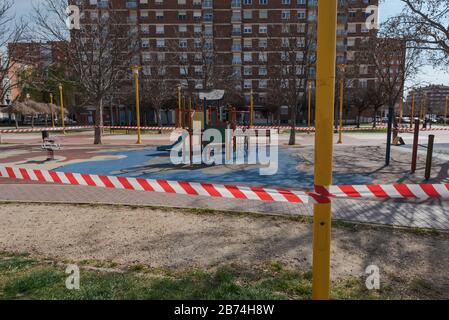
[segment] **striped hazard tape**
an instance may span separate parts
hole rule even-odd
[[[276,188],[269,188],[193,182],[160,180],[152,179],[132,178],[117,176],[106,176],[52,171],[36,169],[0,166],[0,177],[4,178],[72,185],[81,185],[95,187],[165,193],[222,198],[243,199],[264,201],[314,204],[321,203],[329,203],[332,198],[371,199],[418,199],[423,200],[435,198],[449,201],[449,184],[403,184],[381,185],[345,185],[331,186],[326,188],[317,186],[314,192],[308,192]]]
[[[226,198],[298,203],[307,203],[311,201],[315,203],[319,201],[326,202],[330,201],[327,199],[320,199],[320,196],[314,196],[310,197],[306,192],[295,191],[283,189],[271,189],[267,188],[205,183],[148,179],[122,177],[116,176],[106,176],[74,173],[60,172],[36,169],[0,166],[0,177],[23,180],[72,185],[82,185],[96,187],[166,193]]]
[[[42,128],[16,129],[0,129],[0,133],[21,133],[38,132],[47,131],[51,132],[58,131],[85,130],[89,129],[90,130],[98,127],[106,129],[117,130],[136,130],[139,128],[135,126],[70,126],[72,127]],[[379,127],[373,128],[361,127],[363,128],[349,127],[344,127],[341,131],[370,131],[377,130],[382,131],[388,128],[380,125]],[[289,130],[292,128],[289,126],[254,126],[250,129],[261,130],[267,130],[271,129],[278,130]],[[141,130],[166,131],[173,131],[177,129],[176,127],[168,127],[146,126],[141,126],[140,128]],[[434,127],[432,128],[421,128],[420,131],[449,131],[449,127]],[[309,128],[305,127],[296,127],[295,130],[305,132],[315,132],[316,129],[313,127]],[[399,132],[412,132],[415,130],[413,128],[405,127],[398,128]],[[236,128],[244,129],[248,129],[248,126],[239,126]]]
[[[0,133],[19,133],[38,132],[47,131],[51,132],[58,131],[66,131],[77,130],[92,129],[95,127],[93,126],[69,126],[71,127],[67,127],[61,128],[63,127],[58,127],[52,128],[54,127],[43,128],[39,128],[19,129],[0,129]]]
[[[140,129],[143,130],[158,130],[171,131],[176,130],[176,127],[160,127],[152,126],[154,127],[146,126],[141,126]],[[120,130],[118,129],[127,130],[136,130],[139,128],[135,126],[103,126],[103,128],[108,129],[115,129]]]

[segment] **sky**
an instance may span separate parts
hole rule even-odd
[[[449,85],[449,74],[447,71],[435,70],[430,66],[426,66],[428,67],[424,67],[420,75],[416,79],[421,85],[430,83],[437,84],[442,84]],[[400,0],[382,0],[381,3],[379,13],[381,22],[390,17],[400,12],[402,7],[402,4]],[[32,3],[37,4],[43,0],[14,0],[14,7],[17,16],[25,15],[26,16],[32,12],[33,8]]]

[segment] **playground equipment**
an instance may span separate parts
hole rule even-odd
[[[416,173],[417,162],[418,148],[420,146],[427,149],[426,161],[425,172],[425,179],[429,181],[431,174],[432,161],[433,155],[433,147],[434,143],[435,135],[429,135],[428,140],[428,146],[419,145],[419,131],[420,122],[419,120],[415,120],[414,134],[412,154],[411,173]]]
[[[60,150],[61,148],[60,144],[57,144],[55,140],[49,138],[47,135],[45,138],[43,133],[43,143],[41,146],[42,149],[47,151],[47,161],[51,161],[54,160],[54,153],[56,150]]]
[[[200,128],[201,132],[200,143],[200,148],[201,154],[209,144],[220,144],[225,146],[226,161],[230,160],[230,155],[236,150],[238,142],[236,134],[237,129],[244,132],[253,126],[253,100],[251,95],[249,110],[238,110],[234,107],[229,105],[223,106],[222,102],[224,95],[224,90],[213,90],[209,92],[200,92],[197,99],[183,97],[180,88],[178,94],[178,107],[175,112],[176,116],[176,124],[177,128],[187,131],[189,147],[188,149],[190,166],[193,164],[193,138],[195,129]],[[202,140],[204,132],[209,129],[214,129],[220,132],[222,139],[221,141],[204,142]],[[178,148],[181,143],[186,144],[185,137],[180,136],[174,144],[159,147],[157,151],[166,151],[170,152],[173,148]],[[244,143],[244,150],[247,151],[248,142],[246,137]],[[183,145],[181,150],[186,151],[187,147]],[[239,116],[243,123],[243,126],[239,122]],[[248,122],[244,121],[248,118]]]

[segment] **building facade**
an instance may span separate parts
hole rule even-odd
[[[106,15],[109,9],[121,13],[123,24],[129,27],[129,36],[135,41],[133,62],[142,65],[142,72],[148,75],[163,73],[170,80],[181,85],[187,90],[194,91],[220,87],[240,91],[247,99],[253,90],[257,104],[263,106],[267,99],[268,87],[278,64],[285,58],[287,50],[296,55],[297,68],[308,80],[315,80],[315,63],[307,64],[301,61],[314,61],[316,45],[317,0],[231,0],[227,1],[209,0],[116,0],[104,1],[87,0],[74,2],[81,6],[81,21],[84,26],[90,21]],[[373,12],[367,12],[368,6],[378,5],[378,0],[341,0],[338,17],[337,46],[337,64],[352,64],[359,43],[371,33],[366,26],[367,17]],[[357,80],[363,86],[374,80],[369,66],[356,66],[361,70]]]
[[[446,110],[446,99],[449,99],[449,86],[441,85],[428,85],[430,86],[420,87],[410,91],[407,96],[406,103],[408,107],[408,111],[410,111],[411,106],[414,95],[415,99],[415,116],[423,109],[427,113],[425,114],[441,116],[445,115]]]

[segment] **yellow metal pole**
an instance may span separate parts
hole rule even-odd
[[[415,91],[413,91],[412,96],[411,114],[410,128],[412,128],[415,120],[414,118],[415,116]]]
[[[315,158],[315,187],[330,186],[332,182],[333,133],[334,111],[335,85],[336,43],[337,13],[337,0],[318,1],[318,13],[317,49],[316,112]],[[314,206],[313,230],[313,289],[312,297],[316,300],[325,300],[330,298],[330,256],[331,234],[331,203],[323,203]]]
[[[133,66],[132,68],[134,76],[135,84],[136,107],[136,114],[137,134],[137,140],[136,144],[141,144],[141,136],[140,115],[140,106],[139,85],[139,71],[140,67],[138,66]]]
[[[249,125],[251,129],[253,127],[254,115],[253,116],[254,110],[254,103],[253,90],[251,90],[250,103],[250,114]]]
[[[308,86],[308,129],[312,128],[311,127],[311,88],[312,84],[310,80],[309,79]],[[310,133],[310,131],[307,132]]]
[[[446,124],[447,119],[448,115],[449,99],[449,96],[446,96],[445,112],[444,120],[444,124]]]
[[[340,77],[340,99],[339,118],[339,137],[338,144],[342,144],[342,139],[343,119],[343,108],[344,88],[344,76],[345,66],[346,65],[343,64],[339,65]]]
[[[178,86],[178,121],[177,126],[178,128],[182,126],[182,119],[181,121],[182,115],[182,111],[181,93],[181,86]]]
[[[51,110],[51,114],[52,128],[55,128],[55,115],[53,111],[54,110]],[[53,104],[53,93],[50,93],[50,103]]]
[[[61,123],[63,130],[64,135],[65,133],[65,115],[64,104],[63,89],[63,85],[61,84],[59,84],[60,99],[61,115]]]

